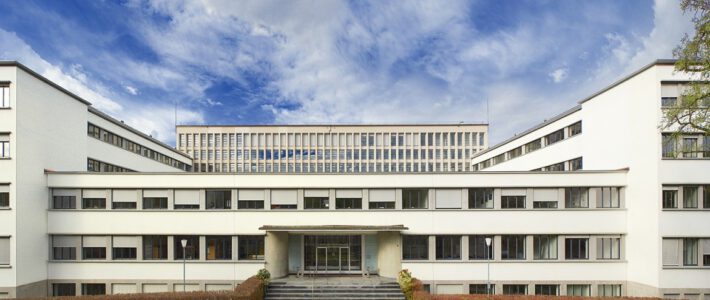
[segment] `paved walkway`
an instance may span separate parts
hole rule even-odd
[[[353,286],[358,285],[371,286],[386,283],[392,283],[397,281],[395,279],[376,276],[364,277],[360,275],[344,276],[325,275],[313,276],[306,275],[306,276],[300,278],[294,275],[288,275],[290,276],[270,280],[274,283],[283,283],[291,285],[348,285]]]

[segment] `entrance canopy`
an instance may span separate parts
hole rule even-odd
[[[279,225],[263,225],[258,229],[261,230],[276,232],[400,232],[409,229],[403,225],[297,225],[293,226]]]

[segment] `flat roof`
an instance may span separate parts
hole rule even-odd
[[[418,124],[414,123],[394,124],[396,123],[386,124],[382,123],[376,124],[361,124],[339,123],[333,123],[331,124],[230,124],[224,125],[214,124],[178,125],[175,127],[249,127],[391,127],[414,126],[422,127],[445,126],[488,126],[488,123],[424,123]]]
[[[99,176],[122,175],[131,176],[154,175],[170,175],[193,176],[321,176],[325,175],[342,176],[361,176],[384,175],[398,175],[419,176],[442,175],[474,175],[478,176],[485,175],[526,174],[579,174],[610,173],[618,173],[629,172],[628,168],[608,170],[588,170],[566,171],[473,171],[451,172],[374,172],[352,173],[323,173],[325,172],[317,173],[281,173],[271,172],[239,173],[209,172],[101,172],[79,171],[63,171],[45,170],[45,174],[52,175],[94,175]]]
[[[402,225],[380,225],[382,226],[374,225],[296,225],[292,226],[280,225],[264,225],[258,228],[259,230],[272,231],[331,231],[329,232],[338,231],[350,232],[353,231],[402,231],[410,229]]]

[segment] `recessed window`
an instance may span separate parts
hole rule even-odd
[[[428,209],[428,190],[424,189],[403,189],[402,192],[403,209]]]
[[[571,284],[567,285],[567,296],[589,297],[590,295],[591,286],[590,285],[578,284]]]
[[[143,260],[162,260],[167,259],[168,253],[168,247],[167,236],[143,236]]]
[[[61,296],[76,296],[76,284],[72,283],[56,283],[52,284],[52,296],[58,297]]]
[[[168,207],[168,198],[166,197],[144,197],[143,200],[143,209],[167,209]]]
[[[582,131],[582,122],[580,121],[573,124],[568,127],[568,134],[570,137],[581,133]]]
[[[238,209],[263,209],[264,207],[264,201],[262,200],[238,200]]]
[[[328,209],[329,207],[329,198],[327,197],[304,197],[304,208],[307,209]]]
[[[501,208],[504,209],[523,209],[525,208],[526,196],[501,196]]]
[[[676,139],[672,134],[668,133],[663,133],[662,136],[662,157],[667,158],[675,158],[677,154],[676,147]]]
[[[10,135],[8,134],[0,134],[0,158],[10,158]]]
[[[231,190],[207,190],[206,193],[206,209],[231,209]],[[253,208],[257,208],[258,205],[252,204]],[[261,202],[261,208],[263,208],[263,201],[259,201]]]
[[[561,129],[551,133],[544,137],[546,143],[544,144],[549,145],[550,145],[558,142],[564,139],[564,131]]]
[[[677,190],[663,190],[662,194],[663,198],[663,208],[666,209],[674,209],[678,208],[677,201]]]
[[[503,294],[506,295],[526,295],[527,293],[527,288],[528,286],[524,284],[504,284],[503,287]]]
[[[9,192],[0,192],[0,208],[8,208],[9,206]]]
[[[0,265],[9,265],[10,263],[11,253],[10,238],[8,237],[4,237],[0,238]]]
[[[686,186],[684,187],[683,188],[683,208],[698,208],[698,194],[699,188],[696,186]]]
[[[543,284],[536,284],[535,287],[535,295],[553,296],[557,296],[559,293],[559,285]]]
[[[54,260],[75,260],[76,258],[76,248],[74,247],[53,247],[52,251]]]
[[[188,260],[198,260],[200,256],[200,247],[199,236],[174,236],[174,259],[177,260],[185,259]],[[187,242],[183,253],[182,240],[186,240]]]
[[[555,260],[558,258],[557,251],[558,247],[557,240],[557,236],[553,235],[537,235],[533,237],[534,245],[534,260]]]
[[[106,199],[104,198],[83,198],[82,201],[82,209],[105,209],[106,207]]]
[[[56,209],[75,209],[76,207],[76,197],[74,196],[53,196],[53,208]]]
[[[576,187],[571,188],[566,188],[565,190],[566,204],[566,208],[589,208],[588,197],[588,188]]]
[[[238,236],[238,256],[239,260],[264,260],[264,236]]]
[[[621,289],[621,285],[615,284],[602,284],[598,285],[598,297],[620,297],[622,296]]]
[[[557,209],[558,207],[558,202],[556,201],[534,201],[533,204],[533,208],[536,209]]]
[[[494,294],[495,290],[495,285],[493,284],[470,284],[469,287],[469,294]]]
[[[136,209],[137,205],[136,202],[113,202],[112,205],[112,209]]]
[[[82,250],[82,259],[89,260],[95,259],[98,260],[106,259],[106,248],[104,247],[83,247]]]
[[[526,258],[525,251],[525,245],[526,237],[523,235],[502,235],[501,238],[501,258],[505,260],[523,260]]]
[[[369,209],[394,209],[395,207],[395,202],[369,202]]]
[[[362,209],[362,199],[360,198],[337,198],[336,201],[336,209]]]
[[[617,187],[604,187],[597,190],[598,195],[597,198],[597,208],[620,208],[620,189]]]
[[[137,258],[137,249],[133,247],[115,247],[112,249],[113,255],[113,259],[116,260],[133,260]]]
[[[542,147],[541,140],[542,139],[537,139],[535,140],[530,142],[524,145],[525,153],[529,153],[539,149]]]
[[[491,209],[494,207],[493,202],[493,188],[473,188],[469,190],[469,196],[468,194],[469,208],[472,209]]]
[[[582,157],[578,157],[580,158],[576,158],[569,161],[569,171],[573,171],[582,170],[583,168],[583,161]]]
[[[661,100],[661,106],[664,107],[668,107],[675,106],[677,103],[677,97],[662,97]]]
[[[688,266],[698,266],[698,238],[684,238],[683,241],[683,265]]]
[[[81,284],[82,290],[82,295],[106,295],[106,285],[102,283],[101,284],[97,283],[83,283],[85,284]]]
[[[493,259],[493,236],[477,235],[469,236],[469,260],[489,260]],[[486,242],[487,237],[491,242],[489,247]]]
[[[405,235],[402,237],[403,241],[403,260],[427,260],[429,256],[428,254],[429,246],[429,237],[425,235]]]
[[[461,236],[455,235],[445,235],[443,236],[436,236],[436,260],[461,260]]]
[[[589,258],[588,254],[588,250],[589,238],[565,238],[565,255],[566,259],[585,260]]]
[[[228,260],[232,259],[232,236],[206,236],[207,250],[207,260]]]
[[[597,258],[607,260],[616,260],[620,259],[621,245],[620,238],[597,238]]]
[[[9,108],[10,106],[10,87],[8,86],[0,86],[0,108]]]

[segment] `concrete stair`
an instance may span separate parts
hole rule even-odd
[[[398,284],[394,282],[387,282],[372,284],[355,284],[351,283],[333,284],[322,284],[316,283],[310,284],[302,282],[295,283],[285,282],[273,282],[268,285],[265,300],[294,300],[317,299],[350,299],[354,300],[367,299],[398,300],[405,300],[404,295]]]

